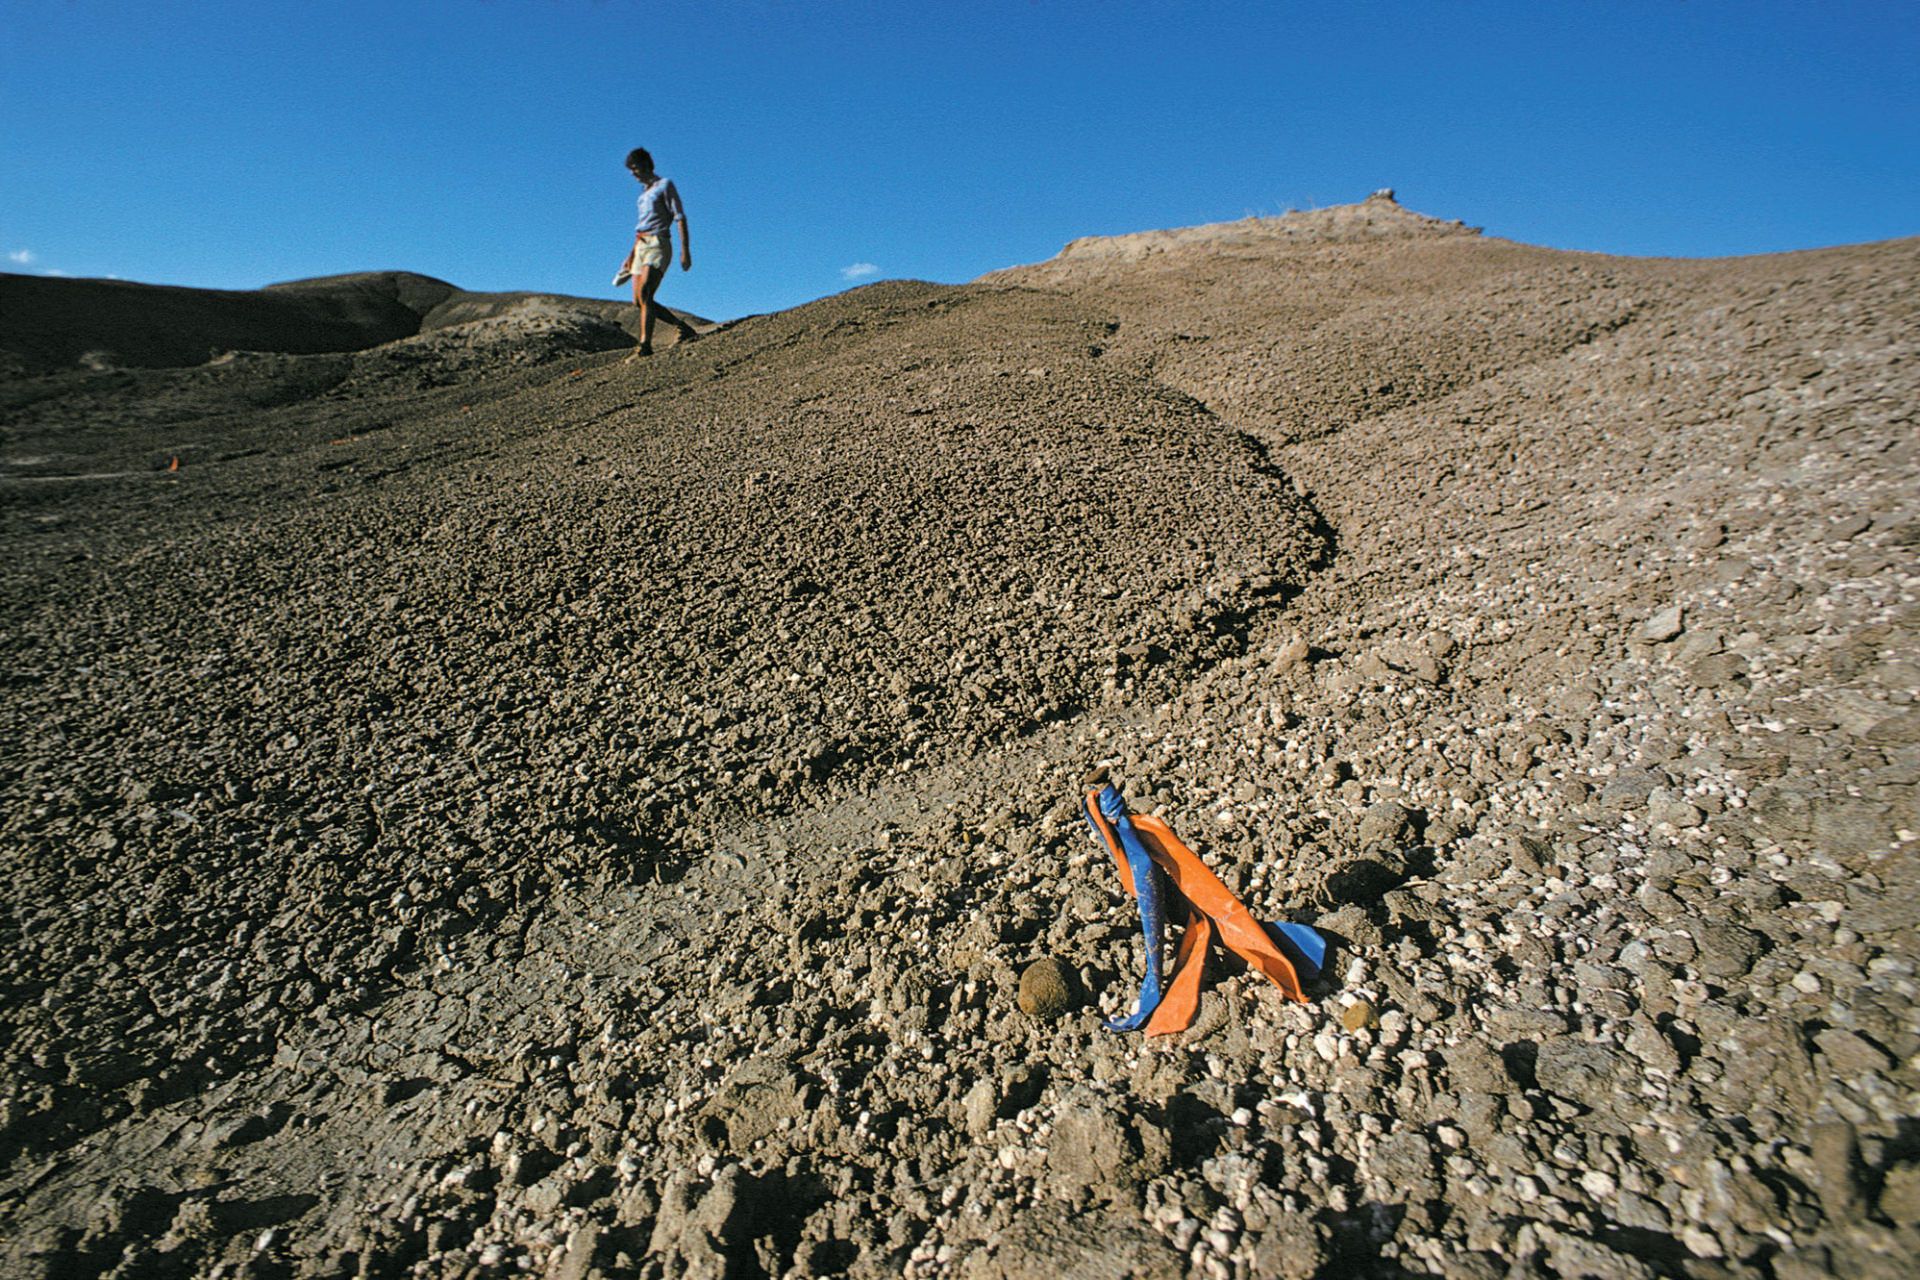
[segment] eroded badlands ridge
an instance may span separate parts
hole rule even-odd
[[[1897,1274],[1920,1240],[1914,1000],[1916,373],[1915,241],[1728,262],[1637,262],[1509,245],[1375,201],[1343,209],[1098,243],[960,289],[889,283],[735,326],[637,367],[569,337],[565,316],[535,332],[464,326],[354,353],[244,355],[196,368],[62,372],[5,386],[5,878],[9,915],[0,1222],[10,1270],[54,1274],[1056,1274]],[[1074,820],[1076,784],[1096,764],[1169,819],[1263,913],[1322,922],[1344,945],[1315,1006],[1288,1009],[1241,973],[1214,983],[1194,1032],[1151,1044],[1098,1029],[1129,994],[1138,961],[1126,907]],[[1056,1023],[1018,1012],[1013,977],[1040,954],[1065,958],[1092,999]]]

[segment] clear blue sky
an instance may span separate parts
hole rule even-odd
[[[696,269],[671,276],[661,297],[716,319],[788,306],[869,279],[902,275],[950,282],[1053,255],[1068,239],[1352,201],[1391,185],[1409,207],[1531,243],[1633,254],[1701,256],[1761,252],[1920,234],[1920,5],[1911,0],[1495,0],[1218,3],[1070,0],[722,0],[661,5],[647,0],[206,0],[0,0],[0,268],[228,288],[362,269],[412,269],[476,289],[538,289],[601,296],[630,237],[634,185],[620,164],[630,146],[649,146],[690,207]]]

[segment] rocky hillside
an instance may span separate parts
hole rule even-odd
[[[9,1272],[50,1275],[1211,1275],[1896,1276],[1920,1244],[1915,783],[1920,769],[1915,240],[1725,262],[1638,261],[1527,248],[1406,212],[1383,195],[1356,207],[1072,245],[1057,259],[959,287],[877,284],[629,363],[569,325],[464,323],[345,351],[239,341],[215,364],[58,370],[1,383],[1,850],[8,913],[0,1023],[0,1233]],[[1338,948],[1306,1007],[1230,967],[1211,982],[1192,1031],[1152,1041],[1100,1029],[1130,998],[1140,959],[1130,907],[1075,816],[1081,780],[1101,768],[1184,836],[1261,915],[1319,924]],[[1065,1012],[1027,1012],[1018,975],[1047,956],[1063,964]]]
[[[558,329],[570,350],[592,352],[632,346],[636,312],[620,302],[535,293],[476,293],[433,278],[405,272],[370,272],[275,284],[258,291],[219,291],[106,280],[78,280],[0,273],[0,377],[43,375],[78,366],[95,371],[193,366],[253,353],[310,354],[358,351],[411,337],[471,346],[476,335],[496,349],[529,338],[536,349]]]

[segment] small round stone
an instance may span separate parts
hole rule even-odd
[[[1043,957],[1029,965],[1021,974],[1018,983],[1017,1002],[1022,1011],[1038,1018],[1049,1019],[1056,1018],[1067,1012],[1072,1005],[1073,977],[1071,970],[1055,957]]]
[[[1341,1014],[1341,1022],[1343,1027],[1350,1032],[1356,1032],[1378,1025],[1378,1015],[1374,1005],[1370,1001],[1358,1000],[1344,1009]]]

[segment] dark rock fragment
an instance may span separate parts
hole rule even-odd
[[[1073,1006],[1075,983],[1073,971],[1056,958],[1050,956],[1034,961],[1021,973],[1018,984],[1017,1001],[1022,1011],[1037,1018],[1050,1020],[1061,1016]]]
[[[1688,674],[1693,683],[1702,689],[1713,689],[1746,684],[1747,661],[1737,654],[1719,653],[1703,657],[1695,661],[1688,669]]]
[[[1673,640],[1684,631],[1684,612],[1681,606],[1673,605],[1650,616],[1640,627],[1640,637],[1651,643],[1662,643]]]
[[[1356,858],[1341,864],[1328,875],[1325,882],[1327,894],[1333,901],[1366,906],[1378,903],[1385,893],[1406,880],[1410,870],[1404,855],[1385,846],[1376,846],[1370,856]]]
[[[1693,962],[1703,975],[1716,980],[1727,981],[1743,976],[1750,971],[1763,948],[1763,939],[1755,932],[1738,925],[1724,922],[1708,922],[1692,926],[1692,934],[1698,950]]]
[[[1387,845],[1399,845],[1413,838],[1413,816],[1407,809],[1393,801],[1380,801],[1371,806],[1362,818],[1358,839],[1362,846]]]
[[[776,1059],[757,1059],[746,1062],[729,1075],[703,1112],[702,1132],[710,1144],[739,1152],[777,1131],[782,1121],[800,1119],[804,1113],[804,1084],[790,1065]]]
[[[1129,1116],[1114,1100],[1078,1089],[1063,1100],[1057,1112],[1047,1160],[1048,1173],[1058,1187],[1070,1195],[1090,1192],[1098,1200],[1137,1199],[1140,1182],[1165,1167],[1171,1150],[1167,1135],[1143,1115]]]
[[[1872,1041],[1855,1032],[1839,1028],[1828,1028],[1817,1033],[1813,1039],[1830,1074],[1841,1079],[1854,1079],[1861,1076],[1888,1070],[1893,1064],[1892,1056]]]
[[[1286,1212],[1272,1216],[1254,1246],[1253,1271],[1254,1275],[1274,1277],[1278,1280],[1309,1280],[1322,1274],[1330,1258],[1326,1229],[1305,1212]]]
[[[1815,1176],[1815,1188],[1829,1216],[1836,1219],[1844,1219],[1854,1213],[1862,1202],[1863,1183],[1858,1140],[1854,1126],[1842,1119],[1835,1117],[1815,1122],[1808,1133]]]
[[[1920,1225],[1920,1162],[1904,1161],[1889,1168],[1883,1177],[1877,1201],[1878,1214],[1899,1228]]]
[[[1540,1086],[1565,1099],[1593,1108],[1610,1107],[1618,1088],[1624,1065],[1621,1054],[1608,1046],[1567,1036],[1558,1036],[1540,1044],[1533,1067]]]
[[[1455,1089],[1492,1094],[1504,1094],[1513,1088],[1513,1081],[1502,1058],[1481,1040],[1470,1038],[1445,1050],[1445,1060],[1449,1080]]]
[[[1059,1280],[1064,1276],[1084,1277],[1088,1280],[1177,1280],[1185,1274],[1184,1260],[1160,1238],[1147,1230],[1131,1214],[1075,1212],[1044,1203],[1030,1207],[1008,1228],[995,1234],[984,1246],[966,1258],[957,1273],[965,1280]]]

